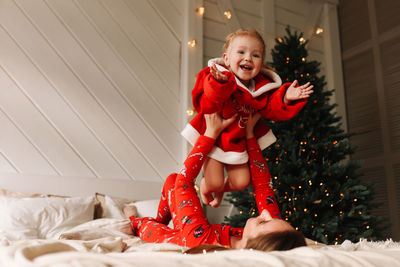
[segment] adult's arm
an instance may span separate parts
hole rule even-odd
[[[175,183],[175,211],[181,234],[185,239],[184,243],[188,246],[192,247],[198,245],[207,243],[210,244],[219,242],[219,237],[214,231],[212,227],[209,223],[203,211],[200,200],[194,186],[196,178],[208,154],[214,146],[215,139],[225,127],[234,121],[235,116],[225,120],[221,118],[217,113],[205,115],[207,127],[205,134],[199,137],[192,150],[185,161],[181,170],[178,174]]]
[[[251,181],[259,213],[261,213],[264,209],[268,210],[273,218],[282,218],[276,200],[274,192],[272,185],[270,173],[266,162],[262,154],[257,140],[253,137],[254,138],[247,139],[247,149],[249,156],[249,163],[251,175]]]

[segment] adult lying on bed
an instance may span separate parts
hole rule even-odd
[[[280,213],[272,190],[270,186],[270,175],[258,144],[253,134],[253,128],[260,116],[258,115],[250,116],[247,128],[247,150],[249,154],[249,161],[253,187],[259,213],[258,217],[248,219],[244,228],[236,228],[225,225],[209,223],[204,213],[194,186],[195,180],[208,154],[213,147],[215,139],[224,128],[232,122],[234,118],[223,120],[216,114],[211,114],[206,117],[207,128],[204,135],[200,136],[184,163],[182,169],[177,173],[172,174],[166,179],[163,189],[156,218],[139,218],[132,216],[134,211],[128,206],[124,210],[125,216],[131,220],[132,227],[136,233],[142,240],[155,243],[172,243],[191,248],[201,245],[210,244],[236,249],[251,248],[264,251],[277,250],[286,250],[305,245],[305,239],[301,232],[296,231],[290,224],[280,218]],[[172,217],[174,230],[167,226]]]

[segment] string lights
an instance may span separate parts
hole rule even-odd
[[[193,116],[195,112],[194,108],[189,108],[189,110],[188,108],[186,112],[188,117],[189,117]]]
[[[315,34],[319,35],[319,34],[323,33],[324,29],[323,31],[323,28],[322,28],[318,26],[317,25],[315,32]]]
[[[229,9],[224,12],[224,16],[228,19],[231,19],[232,15],[230,10]]]
[[[192,48],[194,48],[197,44],[196,40],[194,39],[189,41],[188,42],[188,46]]]
[[[196,13],[200,15],[201,16],[203,16],[205,11],[205,8],[203,7],[199,7],[197,8],[196,9]]]

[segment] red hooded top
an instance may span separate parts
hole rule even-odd
[[[302,109],[306,102],[306,99],[294,102],[288,105],[282,102],[287,89],[292,83],[282,84],[280,77],[273,71],[263,68],[257,76],[251,80],[249,89],[232,73],[224,66],[222,58],[209,60],[208,67],[199,72],[195,86],[192,91],[193,106],[196,110],[197,114],[181,133],[193,146],[199,136],[205,132],[206,126],[204,115],[216,112],[220,112],[221,116],[226,119],[238,113],[236,120],[225,129],[217,139],[214,147],[208,156],[226,164],[242,164],[248,162],[248,156],[246,149],[245,136],[246,138],[245,128],[249,114],[255,111],[259,112],[263,117],[275,121],[287,120],[293,117]],[[276,138],[265,122],[260,120],[255,127],[255,135],[262,150],[275,142]],[[224,83],[217,82],[210,73],[210,68],[213,64],[228,77],[228,81]]]

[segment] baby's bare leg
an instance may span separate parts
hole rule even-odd
[[[218,192],[214,192],[214,199],[209,203],[213,207],[218,207],[222,201],[224,192],[239,191],[243,190],[247,188],[250,182],[250,172],[247,164],[241,164],[237,165],[225,165],[228,173],[228,177],[225,183],[223,190]]]
[[[216,160],[211,158],[207,158],[204,163],[204,167],[203,171],[204,173],[204,177],[201,182],[200,189],[200,193],[202,200],[204,204],[208,205],[213,199],[212,192],[219,192],[223,190],[224,186],[224,164]]]
[[[226,167],[228,174],[228,181],[225,186],[224,190],[225,192],[230,191],[239,191],[243,190],[247,188],[250,182],[250,174],[249,167],[247,163],[243,164],[233,165],[226,165]]]

